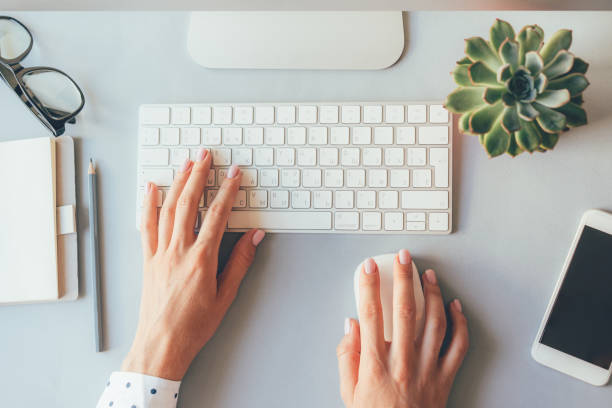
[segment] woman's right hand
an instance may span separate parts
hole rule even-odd
[[[445,408],[454,379],[468,349],[468,332],[466,320],[459,300],[454,300],[449,306],[452,325],[452,337],[448,348],[444,353],[440,353],[447,326],[443,301],[434,271],[428,269],[422,278],[425,298],[425,321],[423,333],[416,333],[416,313],[411,256],[407,250],[401,250],[394,260],[393,293],[393,337],[390,344],[384,341],[382,307],[380,297],[380,280],[377,266],[373,259],[365,260],[360,277],[360,287],[359,322],[348,318],[345,327],[345,335],[337,349],[340,377],[340,389],[343,402],[350,408],[404,408]]]

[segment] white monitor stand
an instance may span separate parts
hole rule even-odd
[[[188,39],[188,49],[195,62],[209,68],[272,69],[383,69],[395,63],[402,54],[404,46],[404,31],[401,11],[369,12],[316,12],[302,11],[296,12],[252,11],[248,12],[191,12]]]

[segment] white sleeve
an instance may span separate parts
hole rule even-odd
[[[180,381],[173,381],[160,378],[132,372],[113,372],[107,382],[106,387],[97,404],[96,408],[175,408],[177,401],[180,384]]]

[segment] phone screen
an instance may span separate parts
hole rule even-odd
[[[543,344],[608,370],[612,361],[612,235],[585,225],[582,233],[543,332],[540,342]]]

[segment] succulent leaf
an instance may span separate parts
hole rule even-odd
[[[584,74],[588,71],[589,64],[580,58],[576,57],[574,59],[574,63],[569,73],[580,73]]]
[[[539,112],[539,114],[536,119],[541,128],[545,131],[551,133],[555,133],[563,131],[566,125],[566,117],[562,113],[558,112],[536,102],[531,105]]]
[[[577,95],[583,92],[589,84],[589,83],[584,74],[574,73],[576,74],[571,74],[549,81],[547,89],[555,90],[558,89],[568,89],[572,97]]]
[[[511,39],[507,38],[501,45],[499,49],[499,53],[504,64],[509,64],[513,73],[518,68],[519,60],[519,54],[518,56],[519,47],[517,42]]]
[[[540,133],[537,128],[533,122],[523,122],[521,130],[516,133],[516,139],[517,143],[522,149],[531,153],[537,149],[540,145],[541,139]]]
[[[524,150],[518,146],[517,141],[516,143],[516,138],[515,134],[512,134],[510,140],[510,145],[507,152],[511,157],[515,157],[522,153],[523,153]]]
[[[466,55],[473,61],[481,61],[488,65],[491,68],[495,70],[501,66],[501,62],[496,54],[492,50],[487,41],[480,37],[473,37],[465,40],[466,41],[465,50]]]
[[[543,93],[546,88],[548,84],[548,80],[546,76],[542,73],[539,73],[534,79],[534,86],[538,94],[539,94]]]
[[[578,105],[573,103],[569,103],[555,109],[565,115],[567,122],[567,126],[572,127],[570,128],[581,126],[587,124],[587,118],[586,111]]]
[[[555,133],[541,132],[542,137],[542,141],[541,142],[540,147],[545,149],[548,150],[552,150],[555,146],[558,141],[560,135]]]
[[[525,66],[530,72],[532,76],[536,76],[542,71],[543,67],[543,61],[541,57],[536,51],[531,51],[525,54]]]
[[[494,123],[494,124],[490,131],[485,134],[483,140],[485,149],[490,157],[495,157],[500,155],[506,152],[510,146],[511,135],[509,134],[503,129],[500,118]]]
[[[496,74],[494,71],[489,68],[486,64],[481,61],[477,61],[468,67],[468,75],[470,80],[474,86],[485,85],[494,86],[498,85]]]
[[[472,86],[472,84],[469,78],[468,71],[468,65],[456,65],[456,66],[452,73],[453,78],[456,83],[461,86]]]
[[[483,134],[489,132],[498,118],[503,109],[503,105],[500,101],[493,105],[486,105],[478,109],[474,113],[470,118],[470,125],[469,127],[472,133]]]
[[[544,67],[543,72],[548,78],[552,79],[568,73],[571,69],[574,63],[574,55],[567,51],[562,50]]]
[[[468,57],[466,55],[465,57],[458,61],[457,60],[457,65],[470,65],[474,62]]]
[[[484,93],[484,98],[485,102],[491,105],[499,101],[506,92],[505,88],[495,88],[491,87],[486,89]]]
[[[459,120],[458,127],[459,125],[459,130],[463,133],[470,133],[469,123],[470,119],[470,115],[471,116],[473,112],[469,111],[471,112],[466,112],[462,114]]]
[[[493,48],[496,52],[506,38],[515,39],[515,33],[513,27],[507,22],[503,20],[496,19],[490,30],[490,41]]]
[[[536,98],[536,102],[541,104],[550,108],[558,108],[566,104],[570,101],[570,92],[566,89],[561,89],[557,90],[547,90],[542,93]]]
[[[504,111],[502,115],[502,125],[505,131],[510,134],[521,129],[521,125],[517,111],[517,108],[514,106],[510,107],[505,107]]]
[[[515,97],[510,93],[509,92],[505,92],[502,96],[502,100],[504,105],[507,106],[514,106],[516,103],[517,102]]]
[[[561,50],[568,50],[571,44],[572,40],[572,30],[562,29],[554,33],[552,37],[544,44],[539,54],[542,56],[545,65],[549,63]]]
[[[512,74],[510,64],[503,64],[497,71],[497,82],[501,83],[505,83],[507,80],[511,78]]]
[[[533,78],[527,70],[523,68],[519,68],[507,82],[507,88],[513,95],[516,99],[522,102],[530,102],[535,100],[536,95],[536,91],[534,87],[534,82]]]
[[[525,63],[525,57],[528,52],[533,51],[537,51],[540,49],[544,36],[542,29],[536,25],[532,25],[528,26],[525,26],[519,33],[517,37],[519,44],[519,55],[520,57],[519,64],[522,65]]]
[[[539,112],[529,103],[519,103],[518,106],[518,113],[520,118],[525,121],[533,121],[539,114]]]
[[[582,93],[571,98],[570,102],[575,104],[579,106],[583,104],[584,102],[583,96]]]
[[[458,88],[448,95],[444,105],[445,108],[455,113],[461,113],[470,111],[480,106],[485,104],[483,96],[485,88],[479,87],[464,87],[462,88]]]

